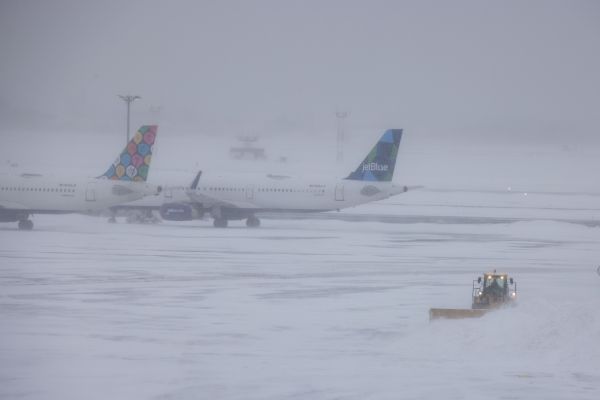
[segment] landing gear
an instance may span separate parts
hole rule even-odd
[[[247,227],[255,228],[260,226],[260,221],[257,217],[253,216],[251,216],[247,218],[246,223]]]
[[[151,210],[144,210],[142,211],[134,210],[127,213],[126,221],[130,224],[136,223],[137,224],[141,224],[150,223],[155,224],[159,222],[159,219],[153,214]]]
[[[215,218],[213,222],[214,227],[221,228],[226,228],[228,224],[228,220],[224,218]]]
[[[18,226],[19,230],[32,230],[33,228],[33,223],[31,220],[25,219],[26,220],[21,220],[18,222]]]

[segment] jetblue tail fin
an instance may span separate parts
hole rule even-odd
[[[153,147],[158,129],[156,125],[141,126],[127,145],[120,155],[104,174],[97,178],[127,181],[146,181],[147,179],[152,156]]]
[[[389,129],[383,135],[375,146],[355,171],[350,174],[346,179],[350,180],[375,181],[388,182],[392,180],[394,171],[400,142],[402,134],[402,129]]]

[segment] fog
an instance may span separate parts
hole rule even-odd
[[[162,133],[174,136],[185,133],[213,135],[239,134],[318,135],[335,131],[335,110],[348,111],[347,130],[356,132],[381,127],[402,127],[419,137],[449,138],[462,142],[597,143],[600,120],[600,5],[594,1],[452,1],[315,1],[293,2],[269,1],[106,1],[3,1],[0,5],[0,128],[3,138],[24,131],[123,134],[125,107],[117,95],[131,93],[143,97],[133,105],[132,126],[155,121],[163,127]]]
[[[596,270],[600,252],[600,180],[600,1],[272,1],[72,1],[0,0],[0,171],[97,176],[103,173],[125,145],[126,107],[118,95],[140,95],[131,106],[131,132],[144,124],[159,124],[148,182],[163,185],[187,185],[198,172],[247,172],[345,177],[358,166],[386,128],[404,128],[393,182],[422,188],[385,200],[334,212],[306,215],[264,216],[261,229],[248,229],[236,220],[226,229],[214,229],[210,220],[110,225],[102,218],[83,215],[34,215],[36,229],[19,232],[14,224],[0,224],[0,398],[304,399],[469,398],[597,399],[599,390],[600,291]],[[428,322],[429,307],[470,307],[472,279],[495,267],[519,281],[519,306],[491,313],[478,320]],[[256,136],[266,159],[235,159],[230,152],[242,136]],[[336,160],[338,112],[345,112],[343,160]]]
[[[106,168],[124,142],[125,104],[117,94],[135,94],[143,97],[132,104],[131,130],[145,123],[160,124],[153,176],[165,169],[249,168],[229,161],[228,150],[240,135],[259,135],[271,161],[285,156],[292,166],[259,166],[250,168],[301,172],[311,165],[322,169],[335,163],[336,110],[346,112],[344,165],[331,167],[341,176],[357,164],[386,127],[404,128],[403,155],[410,160],[412,184],[436,184],[460,177],[463,181],[490,181],[491,176],[508,175],[497,184],[503,186],[525,176],[557,186],[585,180],[584,185],[597,183],[588,171],[596,169],[600,116],[600,7],[596,1],[542,1],[376,2],[340,1],[291,2],[269,1],[174,1],[87,2],[62,1],[3,1],[0,5],[0,130],[3,143],[0,154],[3,166],[10,162],[26,169],[55,169],[74,164],[93,175]]]

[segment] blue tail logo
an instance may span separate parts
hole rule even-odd
[[[146,181],[148,176],[149,169],[152,157],[153,148],[158,128],[156,125],[141,126],[136,133],[116,160],[100,178],[105,179],[128,181]]]
[[[351,180],[388,182],[392,180],[402,133],[402,129],[389,129],[383,135],[375,146],[355,171],[350,174],[346,179]]]

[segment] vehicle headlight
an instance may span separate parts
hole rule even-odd
[[[511,295],[512,297],[516,297],[516,292],[512,292]]]

